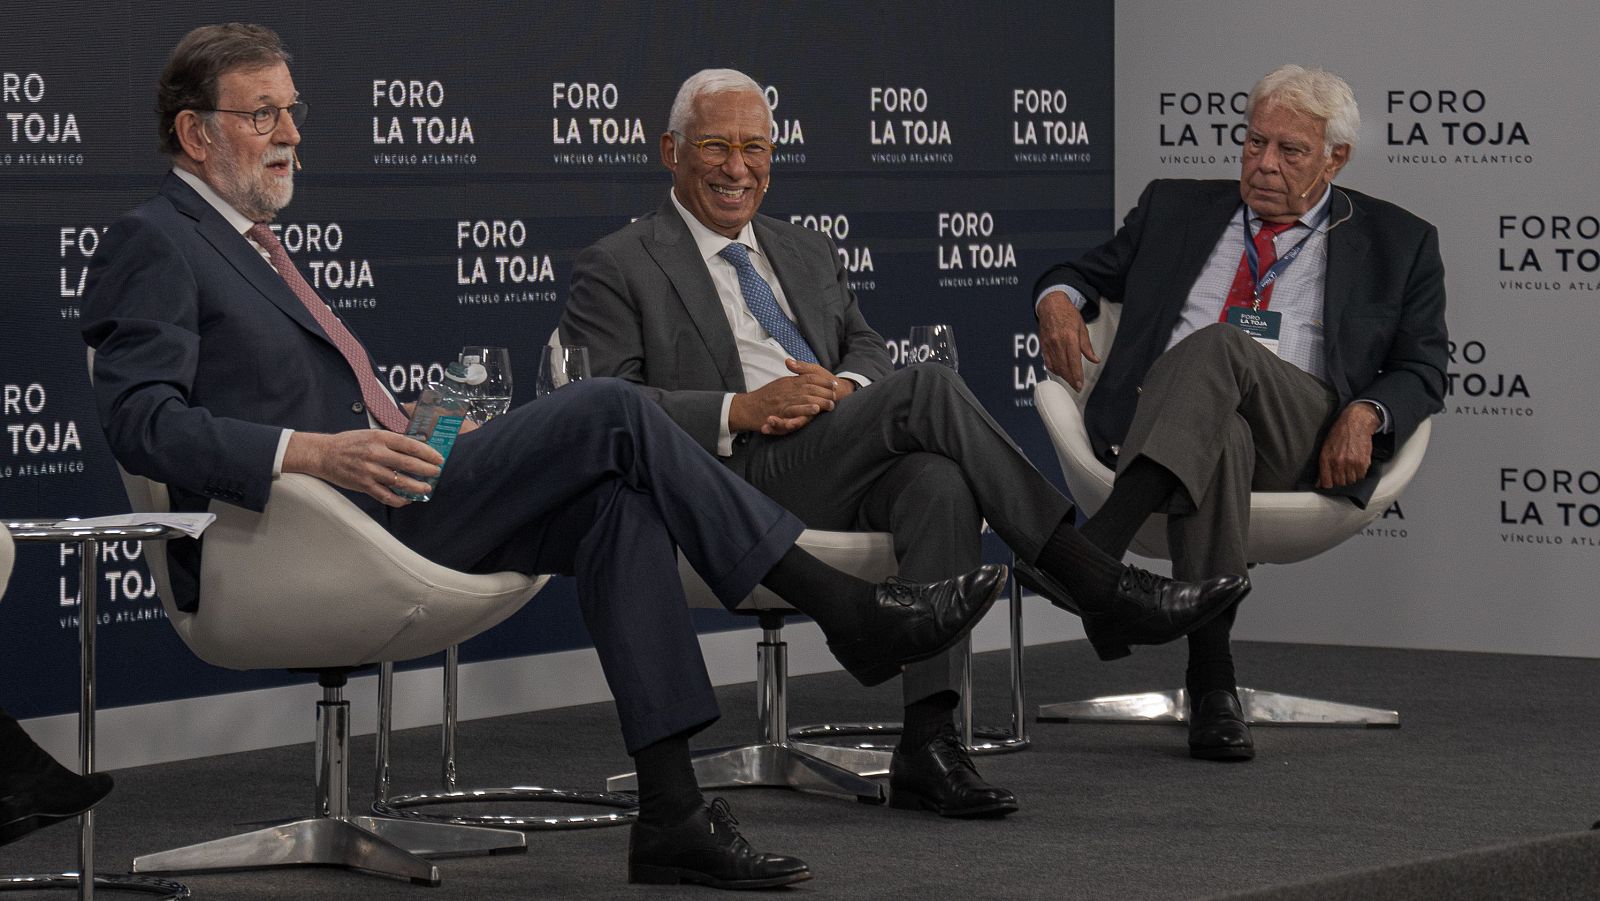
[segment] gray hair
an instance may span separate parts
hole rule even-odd
[[[1359,111],[1351,88],[1341,77],[1322,69],[1308,69],[1299,65],[1289,64],[1275,69],[1255,84],[1248,98],[1245,114],[1247,122],[1258,105],[1275,104],[1322,121],[1325,127],[1325,153],[1329,153],[1335,145],[1348,145],[1353,151],[1359,139],[1360,121]]]
[[[701,96],[731,92],[752,92],[762,96],[765,104],[765,95],[762,86],[743,73],[732,69],[704,69],[689,77],[681,86],[671,107],[668,126],[669,131],[687,134],[695,100]],[[768,114],[769,132],[772,122],[770,108]]]

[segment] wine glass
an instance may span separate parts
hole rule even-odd
[[[590,374],[587,350],[585,346],[571,345],[547,345],[542,348],[535,389],[537,397],[543,397],[569,383],[587,378]]]
[[[479,346],[468,346],[463,348],[460,359],[464,363],[469,362],[468,357],[475,357],[477,362],[485,367],[486,375],[485,381],[471,388],[475,417],[484,422],[504,413],[509,409],[512,397],[512,376],[508,349],[503,347]]]
[[[928,362],[944,365],[954,370],[958,369],[957,353],[953,331],[953,327],[947,324],[913,326],[910,333],[908,361],[912,363]]]

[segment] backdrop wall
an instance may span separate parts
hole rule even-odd
[[[391,389],[409,398],[468,342],[509,345],[515,370],[528,375],[565,299],[572,259],[583,246],[663,202],[671,181],[654,156],[674,90],[684,77],[703,66],[740,67],[766,86],[781,146],[764,212],[829,232],[837,241],[866,314],[897,351],[912,324],[954,323],[965,377],[1037,460],[1050,455],[1032,409],[1026,285],[1050,260],[1104,238],[1111,215],[1111,3],[1033,4],[1000,15],[958,2],[820,2],[801,4],[484,3],[397,2],[345,10],[311,2],[138,4],[124,1],[11,11],[0,63],[0,286],[7,319],[0,369],[0,515],[12,518],[102,515],[127,509],[92,408],[78,328],[86,265],[105,226],[153,192],[168,164],[155,151],[154,85],[170,48],[193,25],[235,19],[277,28],[295,56],[290,69],[311,110],[299,154],[306,165],[279,232],[291,255],[369,347]],[[218,671],[193,659],[164,621],[137,544],[107,548],[100,583],[102,704],[184,730],[197,707],[169,706],[176,700],[306,681],[301,676]],[[57,716],[75,708],[76,562],[70,551],[25,548],[0,612],[0,702],[21,717]],[[463,649],[483,665],[535,655],[548,662],[587,646],[567,580],[560,580],[517,617]],[[508,677],[489,688],[528,706],[593,699],[595,672],[564,664],[541,670],[537,693]],[[703,621],[709,631],[744,624],[719,614]],[[749,643],[740,642],[741,678],[751,678]],[[518,403],[531,396],[531,376],[518,382]]]
[[[1324,66],[1350,81],[1362,110],[1361,142],[1339,183],[1400,204],[1437,225],[1446,272],[1449,328],[1454,349],[1447,402],[1421,472],[1405,496],[1364,534],[1308,564],[1257,569],[1257,588],[1241,614],[1237,634],[1246,638],[1589,656],[1600,651],[1592,578],[1600,559],[1600,475],[1594,440],[1600,416],[1589,388],[1600,373],[1593,350],[1600,336],[1600,188],[1594,180],[1600,100],[1594,92],[1591,38],[1600,28],[1600,7],[1577,0],[1548,0],[1511,7],[1489,2],[1398,4],[1367,0],[1265,16],[1259,4],[1227,0],[1203,4],[1119,3],[1116,16],[1117,222],[1152,177],[1237,177],[1243,101],[1255,80],[1284,61]]]

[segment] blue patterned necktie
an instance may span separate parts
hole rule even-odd
[[[793,359],[816,364],[820,361],[795,324],[784,314],[770,286],[754,268],[745,245],[734,241],[717,254],[736,268],[741,293],[748,308],[756,319]]]

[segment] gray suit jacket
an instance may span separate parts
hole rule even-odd
[[[568,302],[560,326],[563,342],[588,346],[594,374],[620,377],[638,385],[661,405],[674,420],[708,450],[715,452],[721,428],[722,399],[726,393],[748,391],[744,379],[735,341],[705,263],[687,227],[669,198],[658,210],[605,237],[583,251],[576,260]],[[830,239],[818,232],[758,214],[753,225],[759,243],[770,260],[799,327],[824,367],[834,371],[853,371],[876,381],[893,369],[883,338],[867,324],[848,285],[847,273]],[[734,458],[740,456],[745,442],[735,441]]]

